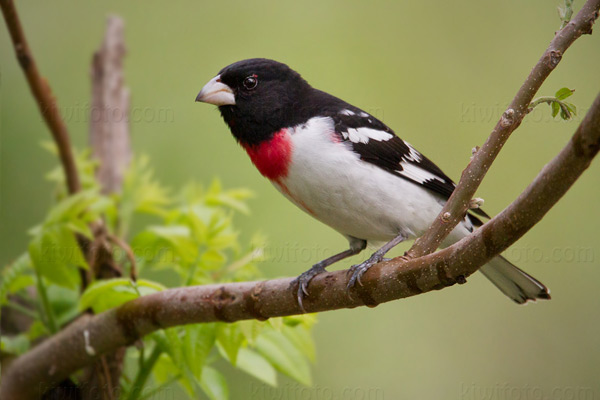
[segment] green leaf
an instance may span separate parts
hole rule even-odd
[[[245,338],[240,328],[237,324],[233,324],[219,323],[217,330],[217,343],[221,346],[227,357],[226,357],[231,364],[235,366],[237,362],[238,351],[244,342]]]
[[[200,384],[203,390],[211,400],[227,400],[229,397],[229,392],[228,388],[227,383],[224,376],[219,372],[215,369],[211,367],[205,367],[202,372],[202,376]]]
[[[172,358],[168,354],[162,353],[156,363],[152,371],[154,378],[158,384],[165,384],[175,377],[180,376],[177,381],[184,389],[190,398],[194,398],[194,386],[190,379],[182,374],[178,365],[176,365]]]
[[[31,325],[28,330],[26,334],[29,340],[33,341],[43,336],[49,335],[50,333],[47,328],[45,324],[40,320],[35,320]]]
[[[313,314],[292,315],[284,317],[283,320],[284,325],[294,327],[298,325],[302,325],[308,328],[312,327],[317,321],[317,315],[313,313]]]
[[[212,323],[210,324],[205,324],[189,325],[184,327],[185,333],[183,340],[183,355],[191,372],[199,379],[202,375],[202,371],[210,352],[215,343],[217,329],[216,324]]]
[[[171,245],[176,253],[185,261],[190,262],[196,259],[198,254],[198,247],[191,238],[191,231],[187,226],[181,225],[173,225],[169,226],[153,226],[148,228],[148,232],[150,232]]]
[[[39,274],[55,284],[72,289],[76,289],[79,284],[80,278],[78,271],[78,267],[88,268],[73,234],[65,226],[48,229],[46,229],[33,239],[29,246],[29,253],[32,263]]]
[[[566,102],[562,102],[573,115],[577,115],[577,110],[575,105],[571,103]]]
[[[284,324],[284,318],[282,317],[273,317],[275,318],[271,318],[267,321],[275,330],[279,331],[283,328]]]
[[[156,332],[151,336],[158,346],[168,354],[174,367],[172,367],[170,377],[180,374],[182,377],[179,382],[189,395],[194,397],[195,387],[202,385],[203,371],[209,354],[215,343],[217,327],[215,323],[191,325],[182,327],[166,329],[161,332]],[[164,372],[160,379],[167,379]]]
[[[223,192],[216,194],[211,194],[207,195],[206,200],[206,204],[210,206],[225,206],[242,213],[246,215],[250,213],[249,209],[245,201],[242,200],[252,196],[251,191],[240,190],[235,191],[231,191]]]
[[[200,258],[200,262],[205,269],[213,270],[221,268],[225,262],[226,258],[222,252],[215,250],[210,249],[204,252]]]
[[[113,279],[97,281],[90,285],[82,295],[79,302],[79,309],[84,310],[88,308],[92,308],[96,314],[115,307],[134,299],[142,295],[150,294],[158,291],[165,290],[164,286],[158,283],[142,279],[139,280],[135,283],[126,278],[117,278]]]
[[[271,364],[262,356],[253,350],[244,347],[239,350],[236,367],[241,370],[269,385],[275,387],[277,386],[277,375],[275,370]]]
[[[551,103],[552,111],[552,116],[553,118],[557,116],[560,111],[560,104],[557,102],[553,102]]]
[[[254,320],[244,320],[236,323],[239,327],[247,342],[251,345],[253,345],[256,339],[262,330],[265,324],[262,322]]]
[[[75,318],[79,313],[78,307],[79,291],[55,285],[50,285],[47,289],[48,298],[54,315],[59,326],[69,322]]]
[[[31,285],[35,284],[33,277],[29,271],[31,268],[31,260],[28,253],[24,253],[2,271],[2,279],[0,282],[0,305],[6,304],[9,295],[17,292]]]
[[[86,221],[82,221],[76,220],[77,221],[72,221],[67,223],[67,228],[69,228],[72,232],[83,235],[84,236],[89,239],[93,239],[93,234],[89,225]]]
[[[76,193],[63,199],[50,210],[44,223],[44,226],[50,226],[54,224],[71,222],[75,220],[80,219],[87,221],[91,221],[98,218],[100,214],[109,204],[105,197],[101,196],[96,189],[91,189]]]
[[[167,353],[162,353],[159,357],[152,370],[154,378],[158,384],[162,384],[168,381],[173,376],[175,371],[177,371],[177,366],[173,362],[171,357]]]
[[[288,338],[279,332],[269,329],[262,333],[256,340],[256,350],[262,355],[279,371],[305,385],[311,386],[312,382],[309,364],[300,351]]]
[[[23,354],[29,350],[30,344],[29,340],[25,334],[20,334],[15,336],[11,336],[3,335],[0,339],[0,350],[3,352],[12,354],[19,355]]]
[[[559,100],[563,100],[569,97],[573,94],[575,90],[573,88],[573,90],[566,87],[564,87],[560,89],[555,93],[555,97]]]
[[[302,325],[299,325],[294,327],[284,326],[283,333],[305,357],[307,357],[310,361],[315,362],[316,358],[316,350],[314,342],[311,336],[310,331],[307,327]]]

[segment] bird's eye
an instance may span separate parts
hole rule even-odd
[[[258,84],[258,80],[256,75],[253,75],[246,77],[243,82],[244,87],[248,90],[252,90],[252,89],[256,88],[257,84]]]

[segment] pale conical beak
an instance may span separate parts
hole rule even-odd
[[[205,85],[197,96],[195,102],[203,102],[219,106],[230,105],[235,105],[235,97],[231,88],[227,85],[221,82],[220,75],[218,75],[212,79]]]

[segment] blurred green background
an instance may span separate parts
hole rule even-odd
[[[297,275],[318,260],[347,246],[344,238],[295,209],[261,177],[228,132],[215,107],[193,103],[198,90],[224,66],[243,58],[268,57],[290,64],[314,86],[334,94],[378,116],[457,180],[475,145],[480,145],[560,25],[556,9],[560,2],[543,0],[488,2],[479,1],[369,2],[347,1],[297,2],[197,1],[83,2],[57,0],[17,2],[22,20],[40,68],[51,84],[77,147],[87,145],[90,58],[102,39],[106,14],[115,13],[126,19],[126,81],[132,92],[132,137],[135,152],[149,155],[161,181],[176,189],[191,179],[206,183],[219,176],[227,187],[245,186],[258,194],[250,203],[253,215],[237,217],[237,225],[246,239],[259,230],[270,239],[263,271],[269,277]],[[314,367],[315,387],[305,388],[282,378],[279,389],[270,389],[225,365],[233,399],[542,399],[600,398],[600,292],[600,247],[598,243],[600,167],[596,161],[550,214],[504,255],[552,288],[553,301],[521,307],[514,305],[479,275],[471,277],[468,284],[367,309],[347,310],[321,314],[315,332],[319,359]],[[52,186],[43,177],[58,161],[38,145],[50,137],[16,62],[6,29],[0,28],[0,178],[0,266],[12,260],[24,250],[28,239],[26,230],[39,222],[52,202]],[[509,141],[478,192],[490,214],[498,213],[517,196],[545,164],[566,143],[599,90],[600,40],[599,32],[576,41],[538,95],[550,95],[563,86],[577,89],[572,99],[581,113],[572,123],[552,120],[548,106],[538,107]]]

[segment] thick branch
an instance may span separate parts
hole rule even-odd
[[[474,156],[470,163],[464,171],[456,188],[441,212],[423,236],[416,240],[407,254],[412,257],[417,257],[434,252],[446,237],[463,218],[469,207],[470,202],[494,160],[511,134],[520,124],[525,115],[532,100],[544,81],[559,63],[564,53],[574,41],[584,34],[591,34],[593,25],[598,16],[598,11],[600,7],[600,0],[588,0],[574,19],[558,32],[521,87],[507,109],[503,114],[485,143]]]
[[[33,56],[30,50],[15,7],[12,0],[0,0],[0,4],[8,29],[10,33],[18,61],[26,77],[33,95],[37,102],[41,113],[58,147],[59,155],[65,173],[68,190],[71,194],[80,190],[80,182],[71,147],[67,128],[59,112],[57,104],[48,83],[40,74]]]
[[[258,282],[249,282],[177,288],[142,297],[96,316],[85,316],[16,360],[2,378],[0,389],[0,397],[18,400],[37,398],[45,390],[75,371],[95,361],[100,355],[108,353],[121,346],[129,345],[141,337],[159,329],[185,324],[218,321],[236,321],[246,319],[266,319],[272,317],[298,314],[302,312],[297,303],[295,291],[290,289],[291,278]],[[449,248],[407,262],[397,259],[375,265],[363,277],[364,286],[353,288],[350,298],[346,291],[347,280],[346,271],[329,272],[316,276],[310,285],[310,296],[305,300],[304,307],[312,312],[367,306],[373,307],[381,303],[444,288],[460,282],[517,240],[541,219],[564,194],[585,170],[600,149],[600,99],[599,95],[573,137],[565,147],[539,174],[529,186],[508,208],[472,234]]]

